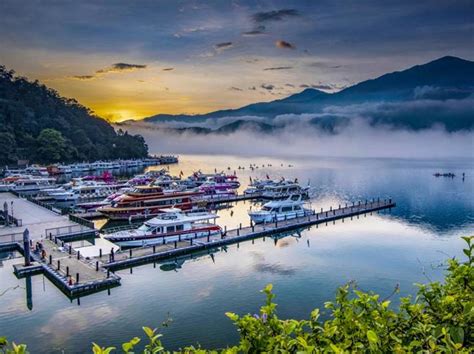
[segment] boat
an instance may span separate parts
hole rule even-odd
[[[297,183],[297,180],[294,182],[283,180],[282,181],[264,186],[261,196],[264,198],[273,199],[283,199],[293,195],[300,195],[304,198],[308,198],[309,194],[310,186],[302,187]]]
[[[56,201],[74,201],[78,199],[79,198],[79,194],[73,190],[66,190],[62,188],[57,188],[59,189],[55,190],[46,191],[46,195],[52,199]]]
[[[215,224],[215,219],[219,217],[212,212],[184,213],[178,208],[167,208],[165,209],[160,209],[160,214],[152,219],[145,222],[137,229],[132,230],[120,231],[105,236],[106,239],[119,245],[127,247],[140,246],[147,246],[156,244],[160,244],[189,239],[200,238],[215,235],[221,233],[221,227]]]
[[[265,203],[260,210],[252,211],[253,210],[247,212],[253,222],[257,224],[260,223],[268,223],[293,219],[315,213],[310,209],[304,208],[304,202],[301,195],[294,195],[284,200],[276,200]]]
[[[127,220],[149,218],[158,215],[164,209],[172,207],[176,207],[185,210],[189,210],[193,208],[196,202],[195,198],[199,197],[203,193],[197,192],[165,192],[161,187],[153,186],[136,186],[133,190],[122,195],[114,199],[110,206],[97,207],[97,211],[101,213],[110,219],[115,220]]]
[[[34,192],[50,188],[55,187],[55,179],[49,178],[36,178],[32,177],[30,178],[25,178],[19,179],[14,182],[10,188],[11,191],[18,192]]]

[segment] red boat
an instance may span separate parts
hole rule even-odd
[[[201,195],[201,192],[163,192],[162,188],[154,186],[139,186],[133,190],[120,196],[113,200],[110,206],[102,206],[96,210],[111,219],[114,220],[146,219],[157,215],[161,213],[163,209],[174,207],[184,211],[192,209],[196,202],[195,198]]]

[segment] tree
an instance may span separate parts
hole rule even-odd
[[[70,158],[68,148],[66,144],[66,140],[60,132],[54,129],[47,128],[42,130],[37,138],[37,143],[38,147],[37,152],[38,160],[45,162],[58,162],[63,160],[67,160]]]

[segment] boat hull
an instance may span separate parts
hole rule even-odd
[[[130,238],[107,236],[105,238],[110,241],[122,247],[140,247],[163,244],[173,242],[206,237],[209,236],[213,236],[221,233],[221,228],[218,226],[214,226],[207,229],[193,230],[189,230],[188,232],[176,234],[154,236],[136,237],[131,236]]]
[[[284,213],[272,213],[254,212],[250,212],[249,215],[251,219],[255,224],[275,222],[276,221],[282,221],[294,219],[298,217],[303,217],[307,214],[308,210],[301,210],[299,211],[292,211]]]

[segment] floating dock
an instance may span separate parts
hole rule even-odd
[[[27,226],[32,236],[31,247],[40,239],[46,254],[43,258],[40,252],[31,252],[29,266],[15,265],[15,274],[20,277],[43,273],[70,298],[75,298],[120,285],[120,277],[112,273],[117,270],[168,259],[172,259],[201,252],[209,252],[219,247],[234,244],[257,238],[302,230],[311,226],[352,218],[395,207],[395,202],[390,199],[379,199],[342,205],[337,207],[310,213],[298,218],[271,223],[252,225],[229,230],[224,229],[220,235],[204,237],[124,250],[120,250],[117,246],[102,238],[96,238],[96,230],[90,228],[86,220],[73,216],[63,216],[59,219],[43,210],[39,211],[41,207],[29,202],[14,200],[22,204],[23,214],[31,212],[38,217],[42,212],[47,218],[47,222],[25,217],[28,223],[19,229],[24,230]],[[17,232],[13,240],[6,242],[0,242],[0,250],[16,250],[24,254],[21,232]],[[92,240],[98,240],[93,252],[86,252],[87,246],[82,249],[72,247],[70,241],[90,238],[92,234]],[[55,221],[68,224],[58,227]],[[55,224],[54,228],[45,227]],[[31,232],[30,227],[38,233]]]
[[[119,251],[112,256],[114,257],[106,260],[100,259],[103,267],[112,270],[127,268],[142,264],[176,257],[202,250],[215,248],[265,236],[303,229],[308,227],[314,225],[332,222],[341,219],[357,217],[361,215],[395,207],[397,205],[391,199],[385,200],[376,200],[354,203],[351,205],[340,206],[324,211],[309,213],[303,217],[271,223],[253,225],[246,227],[241,227],[230,230],[223,230],[220,236],[210,236],[206,237],[166,243],[159,245],[142,247]]]

